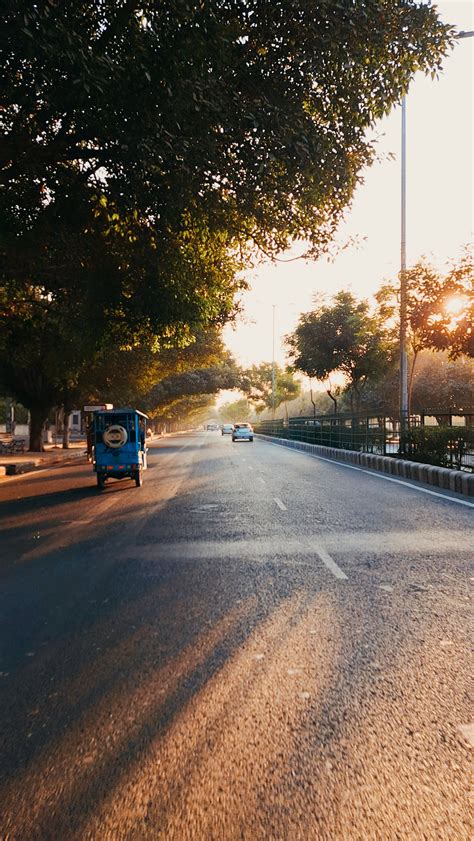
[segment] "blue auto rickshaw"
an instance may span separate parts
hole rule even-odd
[[[131,408],[122,408],[110,410],[94,412],[91,425],[92,457],[93,465],[97,478],[97,484],[100,489],[104,489],[105,481],[110,478],[121,479],[127,477],[134,479],[137,487],[141,487],[143,480],[143,472],[147,467],[146,426],[147,416],[141,412]]]

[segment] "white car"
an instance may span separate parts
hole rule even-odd
[[[221,434],[223,435],[228,434],[232,434],[234,429],[234,427],[232,423],[226,423],[222,425],[221,430]]]
[[[234,424],[232,435],[232,441],[245,440],[253,442],[253,438],[254,434],[252,426],[248,423],[243,422]]]

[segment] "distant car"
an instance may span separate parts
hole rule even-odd
[[[254,434],[252,426],[248,423],[237,423],[233,425],[232,438],[233,443],[238,440],[247,440],[253,443],[253,438]]]
[[[232,434],[234,429],[234,425],[230,423],[226,423],[222,425],[221,430],[221,434],[223,435],[228,434]]]
[[[217,423],[211,423],[207,424],[207,430],[210,431],[216,431],[220,428],[219,427]]]

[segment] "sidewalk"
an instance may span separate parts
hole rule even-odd
[[[67,450],[58,445],[45,444],[45,452],[31,452],[7,454],[0,453],[0,479],[18,475],[33,471],[39,468],[46,468],[54,464],[73,462],[81,458],[86,458],[86,440],[71,442]]]

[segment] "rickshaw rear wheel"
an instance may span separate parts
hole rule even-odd
[[[103,490],[105,486],[105,477],[102,475],[98,473],[97,476],[97,485],[100,490]]]
[[[142,469],[140,469],[135,472],[135,481],[136,487],[141,487],[143,483],[143,480]]]

